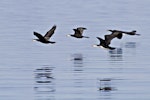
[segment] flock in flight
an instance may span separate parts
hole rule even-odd
[[[105,35],[104,34],[104,39],[103,39],[99,37],[96,38],[101,42],[97,45],[94,45],[94,47],[101,47],[112,50],[116,48],[109,46],[111,43],[112,39],[116,38],[121,39],[123,35],[123,34],[132,35],[139,35],[141,34],[137,34],[136,31],[137,30],[134,30],[130,32],[123,31],[117,30],[107,30],[111,32],[111,34]],[[51,36],[53,35],[56,29],[56,25],[54,25],[43,37],[41,34],[37,32],[33,32],[33,34],[39,39],[34,39],[32,40],[38,41],[42,43],[48,44],[49,43],[54,44],[52,43],[56,43],[57,42],[50,41]],[[87,36],[83,36],[83,31],[87,29],[83,27],[79,27],[75,29],[72,30],[74,30],[74,34],[69,34],[68,36],[74,37],[77,38],[90,38]]]

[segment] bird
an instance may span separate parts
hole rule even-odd
[[[55,25],[43,36],[37,32],[33,32],[33,34],[39,39],[34,39],[32,40],[38,41],[42,43],[49,44],[47,43],[51,43],[52,44],[57,42],[49,41],[49,40],[54,33],[56,29],[56,25]]]
[[[142,34],[138,34],[137,35],[136,30],[134,30],[130,32],[123,32],[124,34],[131,35],[136,35],[140,36]]]
[[[96,37],[100,42],[100,44],[96,45],[93,46],[96,47],[103,47],[107,49],[114,50],[115,48],[116,47],[111,47],[109,46],[112,40],[112,39],[116,38],[121,39],[123,35],[122,32],[123,31],[111,30],[107,30],[112,32],[113,33],[106,35],[104,35],[105,39],[99,38],[101,37]]]
[[[113,33],[116,32],[117,32],[129,35],[138,35],[139,36],[141,34],[137,34],[136,31],[137,30],[134,30],[130,32],[123,31],[117,30],[107,30]]]
[[[90,38],[86,36],[84,36],[82,35],[84,30],[86,30],[88,29],[83,27],[79,27],[75,29],[72,30],[74,30],[74,34],[70,34],[67,36],[71,36],[77,38]]]
[[[114,47],[110,47],[109,44],[106,43],[106,40],[103,39],[99,37],[95,37],[100,41],[100,44],[96,45],[93,45],[93,47],[100,47],[112,50],[116,49]]]
[[[110,44],[111,40],[115,38],[122,39],[123,33],[123,31],[115,30],[107,30],[109,31],[113,32],[112,33],[108,35],[105,35],[105,40],[107,44]]]
[[[107,91],[111,91],[112,89],[112,87],[100,87],[99,90]]]

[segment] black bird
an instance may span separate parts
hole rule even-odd
[[[55,25],[43,36],[40,34],[36,32],[34,32],[34,35],[39,39],[34,39],[32,40],[38,41],[44,43],[48,44],[46,43],[52,43],[52,44],[56,42],[49,41],[49,40],[54,33],[55,29],[56,29],[56,25]]]
[[[107,45],[107,40],[105,40],[99,37],[96,38],[99,39],[100,43],[101,44],[95,45],[93,46],[96,47],[101,47],[112,50],[116,48],[112,47],[110,47],[108,43]]]
[[[116,32],[123,33],[129,35],[139,35],[141,34],[137,34],[136,31],[137,30],[134,30],[130,32],[123,31],[117,30],[107,30],[113,33]]]
[[[123,35],[124,32],[119,30],[107,30],[111,32],[112,32],[113,36],[118,37],[116,38],[121,39]]]
[[[84,36],[82,35],[84,30],[88,30],[86,28],[82,27],[78,27],[77,29],[73,29],[75,33],[74,34],[70,34],[67,36],[71,36],[77,38],[90,38],[86,36]]]
[[[109,49],[112,50],[116,48],[112,47],[109,46],[111,42],[111,40],[115,38],[121,39],[122,38],[122,32],[121,31],[116,31],[116,30],[114,30],[112,31],[112,34],[106,35],[104,36],[105,37],[105,39],[102,39],[103,38],[97,37],[97,39],[99,39],[100,42],[100,44],[96,45],[97,47],[103,47],[107,49]],[[110,30],[109,30],[110,31]],[[95,46],[95,45],[94,46]]]
[[[130,32],[123,32],[124,34],[133,35],[138,35],[139,36],[141,34],[137,34],[136,31],[137,30],[134,30]]]

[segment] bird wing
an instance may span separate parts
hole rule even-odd
[[[82,33],[83,35],[83,31],[87,29],[83,27],[78,27],[77,29],[81,35]]]
[[[82,35],[79,30],[75,29],[73,29],[75,33],[73,34],[77,37],[82,37]]]
[[[45,34],[44,38],[48,40],[49,40],[49,38],[53,35],[56,28],[56,25],[55,25]]]
[[[45,38],[40,34],[36,32],[34,32],[34,35],[40,39],[41,40],[45,40]]]
[[[111,34],[109,35],[105,35],[105,41],[108,46],[110,44],[112,39],[115,38],[115,35]]]
[[[117,37],[119,39],[123,38],[122,37],[122,33],[119,31],[115,31],[117,32],[113,32],[113,33],[109,35],[105,35],[105,41],[108,46],[111,42],[111,40]]]
[[[116,38],[121,39],[123,35],[123,31],[116,31],[111,34],[112,38],[118,37]]]
[[[111,34],[113,35],[119,39],[121,39],[123,35],[124,31],[116,30],[107,30],[113,33]]]
[[[104,43],[106,41],[102,39],[103,38],[97,37],[96,38],[100,41],[100,45]]]

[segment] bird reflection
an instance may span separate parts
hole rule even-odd
[[[34,85],[35,94],[37,98],[37,100],[48,100],[46,99],[55,100],[51,98],[54,98],[53,95],[50,94],[53,94],[55,92],[54,81],[55,77],[54,79],[53,72],[52,74],[53,68],[51,67],[46,67],[48,66],[44,67],[46,66],[39,68],[38,68],[34,71],[35,79],[35,87]],[[44,97],[45,99],[42,98]]]
[[[126,42],[124,46],[126,48],[136,48],[136,42]]]
[[[106,78],[104,79],[98,80],[100,81],[100,85],[99,90],[101,91],[108,92],[114,90],[115,90],[115,88],[111,86],[111,83],[112,79]]]
[[[123,52],[122,48],[117,48],[113,50],[109,50],[109,56],[111,59],[112,60],[118,61],[122,61],[122,56]]]
[[[82,54],[80,53],[76,53],[72,55],[73,59],[72,57],[73,67],[73,71],[74,79],[73,77],[74,83],[74,87],[78,89],[81,89],[79,88],[83,87],[84,83],[84,77],[83,70],[84,72],[83,65],[83,59],[84,61],[83,57],[84,58]],[[81,91],[77,91],[77,93],[83,93]]]
[[[82,68],[83,66],[83,58],[82,54],[78,53],[74,54],[73,55],[73,59],[74,67],[74,71],[75,71],[79,72],[83,70]]]

